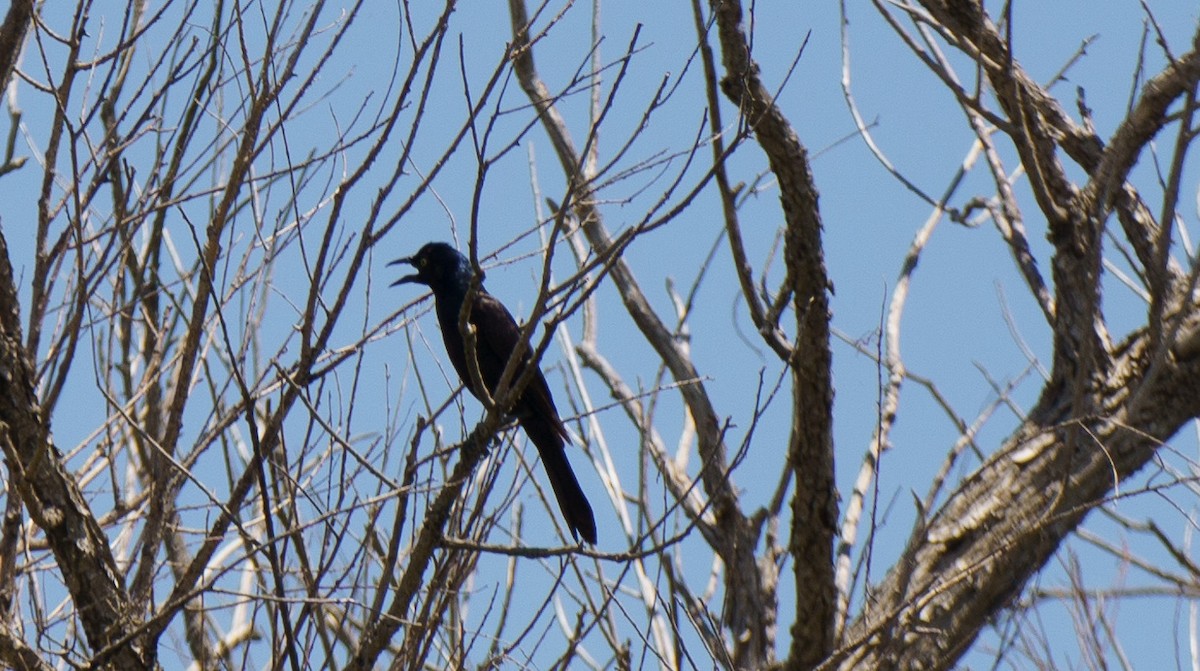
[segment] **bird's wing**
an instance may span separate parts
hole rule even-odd
[[[483,379],[489,390],[493,390],[498,382],[509,357],[516,347],[520,334],[517,324],[504,305],[489,294],[480,292],[476,295],[469,319],[475,329],[477,354]]]
[[[495,389],[512,352],[516,349],[520,336],[520,329],[512,316],[501,302],[489,294],[479,292],[469,318],[476,328],[477,350],[481,374],[489,389]],[[560,419],[547,383],[540,370],[535,370],[521,397],[513,406],[513,413],[519,416],[528,414],[551,419],[555,430],[564,440],[568,435]],[[521,375],[522,369],[518,368],[516,375]],[[524,359],[530,358],[528,351]]]

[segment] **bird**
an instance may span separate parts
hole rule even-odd
[[[580,538],[594,546],[597,541],[596,524],[591,506],[574,473],[565,450],[569,435],[556,407],[545,378],[536,365],[527,384],[512,404],[510,412],[537,450],[563,516],[576,541]],[[478,399],[482,396],[473,382],[467,365],[465,344],[459,328],[459,316],[470,287],[472,272],[470,261],[447,242],[431,242],[421,247],[415,255],[394,260],[387,265],[411,265],[417,272],[397,279],[391,286],[410,283],[428,286],[434,296],[435,308],[447,355],[465,387]],[[520,340],[520,327],[506,307],[483,288],[483,274],[473,295],[468,321],[475,329],[475,350],[480,376],[489,396],[494,393],[506,366]],[[532,362],[527,351],[512,380],[516,380]]]

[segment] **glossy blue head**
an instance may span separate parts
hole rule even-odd
[[[387,265],[409,264],[416,269],[416,273],[404,276],[390,285],[395,286],[406,283],[414,283],[428,286],[436,294],[449,291],[466,291],[471,278],[471,267],[468,259],[449,244],[442,242],[426,243],[414,256],[397,259]]]

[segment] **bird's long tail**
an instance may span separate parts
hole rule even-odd
[[[519,420],[520,424],[537,449],[563,515],[574,536],[594,545],[597,540],[596,526],[592,509],[575,475],[565,452],[563,438],[552,422],[540,417],[526,417]]]

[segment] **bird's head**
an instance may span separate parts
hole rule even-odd
[[[389,263],[388,266],[404,264],[411,265],[416,269],[416,273],[404,276],[390,285],[395,286],[406,283],[414,283],[429,286],[436,294],[439,290],[454,289],[465,290],[471,278],[470,261],[449,244],[442,242],[431,242],[424,245],[414,256],[397,259]]]

